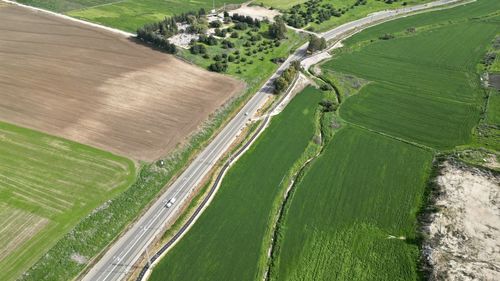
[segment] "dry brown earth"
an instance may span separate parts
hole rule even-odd
[[[138,160],[151,161],[170,151],[194,131],[219,107],[245,87],[243,83],[229,77],[209,72],[165,54],[135,43],[116,34],[43,13],[9,5],[0,5],[0,120],[35,129],[97,147]]]

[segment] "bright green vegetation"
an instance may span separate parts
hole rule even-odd
[[[324,77],[336,84],[340,92],[349,93],[339,108],[340,117],[347,123],[327,142],[323,152],[296,183],[280,230],[277,251],[273,255],[270,280],[419,280],[423,274],[418,266],[420,239],[417,229],[417,216],[421,210],[435,150],[449,150],[458,145],[476,146],[471,134],[478,123],[484,104],[485,91],[480,87],[477,65],[486,51],[489,43],[499,30],[499,15],[484,16],[499,10],[500,2],[492,0],[486,0],[460,8],[390,22],[363,32],[347,41],[346,46],[333,60],[323,65]],[[357,77],[369,83],[361,87],[351,81],[348,76]],[[390,40],[382,40],[378,38],[389,31],[395,38]],[[456,40],[464,35],[468,40]]]
[[[368,81],[352,75],[336,72],[331,69],[322,68],[322,73],[321,77],[335,86],[340,94],[341,100],[344,100],[349,97],[359,92],[368,82]]]
[[[283,10],[291,8],[292,6],[306,2],[308,0],[257,0],[252,3],[258,4],[262,4],[261,3],[266,7]]]
[[[350,122],[414,142],[438,149],[450,149],[457,145],[465,144],[471,142],[471,131],[478,121],[483,99],[483,95],[475,66],[485,51],[486,46],[498,29],[498,24],[494,22],[478,20],[454,23],[449,23],[445,17],[440,17],[441,21],[448,23],[430,30],[419,32],[418,25],[415,32],[396,35],[397,39],[368,41],[360,42],[361,48],[351,43],[352,49],[323,66],[327,68],[357,76],[370,81],[359,93],[346,101],[340,111],[341,117]],[[381,34],[373,30],[371,38],[376,38]],[[462,40],[459,35],[467,34],[468,40]],[[400,25],[399,29],[403,31],[409,26]]]
[[[65,234],[94,209],[122,191],[135,180],[135,167],[132,161],[97,149],[41,133],[0,122],[0,216],[1,220],[0,245],[2,252],[0,256],[0,280],[11,280],[17,278],[33,264]],[[74,252],[75,256],[80,255],[85,259],[86,253]]]
[[[284,17],[289,25],[299,28],[303,28],[316,31],[325,31],[348,22],[356,20],[367,16],[372,13],[384,10],[400,8],[404,6],[409,6],[429,2],[432,0],[347,0],[310,0],[303,3],[292,6],[285,10]]]
[[[212,202],[187,234],[155,268],[150,280],[217,280],[261,280],[265,267],[269,230],[269,225],[273,218],[276,200],[283,196],[284,191],[280,186],[289,169],[301,155],[313,138],[316,120],[316,112],[321,96],[316,90],[309,88],[294,98],[284,111],[273,120],[270,126],[257,141],[228,172]]]
[[[57,12],[65,12],[78,9],[82,9],[95,6],[108,5],[117,2],[122,2],[119,0],[16,0],[16,2],[41,8]]]
[[[268,31],[268,24],[263,23],[258,31],[253,31],[249,29],[242,31],[234,29],[229,33],[236,32],[239,38],[233,38],[229,37],[224,39],[234,44],[234,48],[222,48],[219,38],[218,44],[210,46],[203,44],[206,48],[206,58],[201,54],[193,54],[188,50],[178,48],[178,54],[188,60],[204,68],[208,68],[211,64],[215,62],[214,56],[221,56],[220,61],[227,63],[228,66],[226,72],[243,80],[249,85],[260,85],[278,68],[278,64],[272,62],[272,59],[279,58],[287,58],[290,53],[306,41],[306,38],[290,30],[287,33],[287,38],[280,41],[276,41],[269,38]],[[260,39],[253,41],[250,39],[252,36]]]
[[[286,227],[277,266],[273,280],[328,280],[334,275],[336,280],[416,280],[416,261],[419,255],[418,246],[411,242],[416,239],[416,214],[419,208],[432,158],[432,152],[378,134],[347,126],[336,133],[322,154],[313,164],[297,186],[285,223]],[[398,237],[403,236],[406,240],[395,239],[390,236]]]
[[[19,0],[18,2],[59,12],[62,12],[70,16],[120,29],[131,32],[135,32],[140,27],[147,23],[154,22],[161,20],[166,16],[199,10],[201,7],[209,11],[212,7],[212,1],[197,1],[175,0],[170,1],[158,0],[92,0],[88,1],[84,0]],[[245,2],[244,0],[215,0],[215,7],[218,8],[226,4],[237,4]]]

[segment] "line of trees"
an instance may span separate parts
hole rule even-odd
[[[147,42],[160,49],[166,52],[171,54],[175,54],[177,50],[176,46],[168,41],[168,39],[158,34],[151,31],[147,32],[143,31],[139,32],[138,30],[137,37],[141,40]]]
[[[261,22],[257,19],[253,19],[252,17],[248,16],[240,15],[236,13],[234,13],[231,17],[232,20],[236,22],[245,23],[249,25],[250,26],[260,28],[261,26]]]
[[[300,69],[300,62],[298,61],[293,61],[289,67],[281,74],[281,76],[274,80],[274,92],[275,94],[279,94],[286,90],[294,79]]]

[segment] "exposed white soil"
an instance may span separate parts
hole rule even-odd
[[[86,264],[88,262],[88,258],[82,255],[77,253],[73,253],[71,256],[71,260],[79,264]]]
[[[197,34],[185,33],[180,33],[173,36],[172,36],[168,39],[170,43],[174,44],[179,47],[186,49],[190,48],[190,44],[191,40],[195,40],[196,42],[199,38],[199,35]]]
[[[441,189],[441,193],[434,204],[439,207],[439,211],[431,216],[431,223],[426,227],[429,237],[424,245],[424,256],[432,267],[431,280],[500,280],[500,176],[474,168],[466,167],[445,162],[441,168],[441,173],[437,179],[437,183]]]
[[[249,16],[255,19],[263,20],[266,19],[273,21],[274,17],[281,14],[278,10],[271,10],[264,7],[256,6],[248,6],[248,4],[243,5],[237,9],[230,11],[229,14],[231,15],[235,14],[235,13],[240,15]]]

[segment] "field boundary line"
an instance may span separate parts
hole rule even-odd
[[[381,135],[388,138],[415,146],[429,151],[435,151],[437,150],[433,148],[423,144],[415,142],[399,137],[373,129],[366,127],[362,125],[358,124],[342,119],[342,121],[349,125],[374,133]]]
[[[55,12],[44,9],[31,6],[19,3],[15,1],[9,0],[0,0],[6,3],[32,10],[33,11],[40,12],[52,15],[56,17],[85,25],[89,27],[93,27],[120,35],[126,38],[133,37],[136,35],[131,33],[121,30],[109,27],[99,24],[79,19]]]
[[[91,9],[104,6],[108,6],[124,2],[127,2],[127,0],[120,0],[112,2],[97,5],[75,9],[67,11],[68,12],[82,11],[84,10]]]

